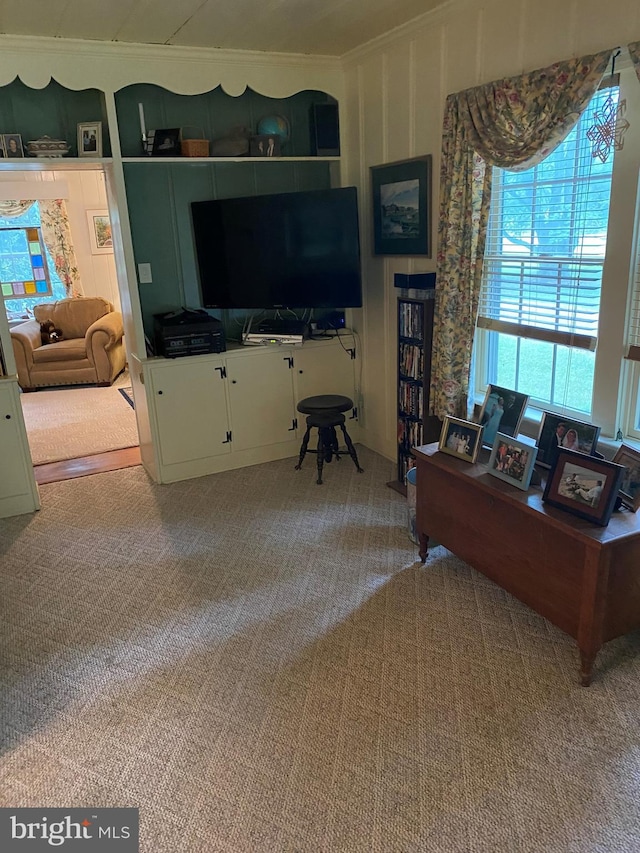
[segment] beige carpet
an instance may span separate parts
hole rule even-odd
[[[316,487],[313,460],[298,473],[291,459],[170,485],[153,485],[140,467],[43,486],[40,513],[0,521],[0,584],[3,612],[0,624],[0,695],[4,748],[0,758],[0,806],[139,806],[144,853],[426,853],[631,853],[640,847],[640,636],[610,642],[598,658],[592,688],[578,687],[578,658],[574,642],[440,547],[423,569],[406,532],[404,500],[383,484],[393,478],[394,464],[358,447],[365,473],[358,476],[348,458],[326,467],[325,485]]]
[[[20,395],[33,463],[40,464],[76,458],[138,445],[139,441],[134,411],[117,388],[130,385],[130,379],[126,371],[108,388],[89,386],[59,389],[47,389]]]

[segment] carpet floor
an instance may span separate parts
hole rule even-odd
[[[132,406],[119,389],[130,385],[130,377],[126,373],[121,375],[111,387],[105,388],[86,386],[59,389],[53,388],[20,395],[33,464],[37,465],[82,457],[124,448],[137,446],[139,442],[136,420]]]
[[[609,642],[598,658],[592,687],[579,687],[576,643],[439,546],[423,568],[407,533],[405,501],[384,483],[393,478],[394,464],[359,446],[363,475],[346,460],[326,466],[325,484],[317,487],[313,463],[296,472],[294,458],[168,485],[154,485],[140,467],[42,486],[40,513],[0,520],[0,686],[3,747],[0,756],[0,806],[139,806],[142,853],[566,853],[616,853],[640,850],[640,636]]]

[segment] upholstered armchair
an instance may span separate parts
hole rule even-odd
[[[34,306],[34,319],[13,327],[11,333],[19,385],[25,392],[44,387],[83,384],[110,385],[125,366],[125,353],[122,315],[114,310],[110,302],[100,297],[76,297]],[[48,320],[52,321],[55,327],[61,331],[63,339],[54,343],[42,344],[40,324]]]

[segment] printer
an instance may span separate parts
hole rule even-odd
[[[182,308],[178,311],[154,315],[154,338],[156,355],[172,358],[186,356],[224,352],[226,348],[224,329],[221,321],[211,316],[203,309],[194,309]]]

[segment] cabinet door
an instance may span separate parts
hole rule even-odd
[[[293,420],[295,416],[291,360],[292,352],[278,348],[272,352],[262,350],[227,359],[232,434],[233,438],[232,446],[233,452],[293,440],[295,436]]]
[[[214,456],[231,452],[228,437],[229,423],[223,374],[223,363],[221,359],[211,360],[207,358],[202,360],[176,361],[149,368],[149,379],[157,426],[160,458],[163,465],[170,465]]]
[[[351,355],[354,345],[353,337],[345,337],[340,340],[323,343],[316,346],[303,346],[294,352],[295,377],[296,381],[296,403],[305,397],[323,394],[335,394],[347,396],[354,400],[355,389],[354,372],[355,361]]]
[[[35,483],[18,396],[17,387],[11,380],[0,380],[0,518],[32,511],[39,507]]]

